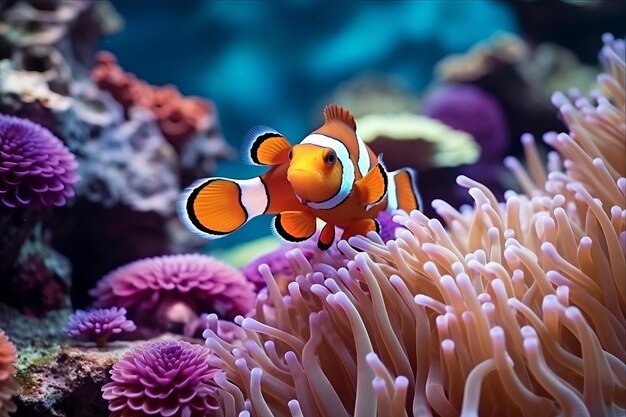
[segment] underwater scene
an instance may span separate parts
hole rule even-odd
[[[0,0],[0,417],[609,417],[626,416],[626,2],[622,0],[414,0],[410,1],[240,0]]]

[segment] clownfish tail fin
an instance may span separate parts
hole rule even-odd
[[[266,165],[273,166],[287,161],[291,145],[287,139],[275,130],[266,126],[259,125],[253,128],[247,133],[244,139],[242,147],[242,154],[245,162],[255,165]]]
[[[184,190],[179,197],[177,204],[177,210],[179,217],[185,226],[195,234],[208,239],[215,239],[229,234],[238,229],[249,220],[254,217],[265,213],[269,204],[267,189],[261,177],[245,180],[236,180],[218,177],[198,180]]]
[[[417,188],[417,174],[412,168],[403,168],[389,173],[389,180],[388,201],[387,210],[392,211],[400,209],[408,213],[415,209],[420,210],[423,208],[421,197]]]

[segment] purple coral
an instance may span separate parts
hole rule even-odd
[[[0,203],[11,208],[18,207],[35,207],[62,206],[74,193],[73,185],[79,180],[77,169],[78,165],[74,156],[62,142],[47,129],[28,120],[0,114]]]
[[[183,255],[170,255],[139,260],[118,268],[105,276],[90,293],[95,299],[95,307],[121,306],[127,309],[130,317],[137,323],[145,327],[167,329],[171,331],[180,331],[172,325],[192,326],[198,320],[201,313],[214,312],[223,317],[229,318],[248,313],[253,306],[256,295],[253,287],[238,270],[212,257],[199,254],[187,254]]]
[[[442,86],[428,94],[424,100],[422,114],[438,120],[453,128],[471,134],[481,147],[481,162],[492,161],[500,163],[509,145],[510,139],[510,133],[502,107],[496,99],[480,88],[471,85],[461,84]]]
[[[211,367],[208,363],[209,350],[203,346],[181,341],[161,341],[150,343],[134,348],[128,352],[115,364],[110,372],[112,381],[102,387],[103,398],[109,401],[110,417],[136,417],[148,415],[154,415],[174,417],[205,417],[219,408],[217,387],[213,383],[214,376],[219,373],[219,369]]]
[[[126,319],[126,309],[122,308],[113,307],[106,309],[96,309],[88,311],[78,310],[69,317],[67,331],[68,335],[75,337],[84,336],[94,339],[98,347],[104,347],[109,337],[114,334],[119,334],[123,332],[130,332],[135,331],[136,327],[133,321]]]

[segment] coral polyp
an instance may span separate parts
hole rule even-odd
[[[84,336],[94,340],[97,346],[101,348],[105,346],[108,339],[113,335],[118,335],[124,332],[133,332],[136,328],[135,324],[130,320],[126,319],[126,309],[122,308],[113,307],[106,309],[96,309],[88,311],[78,310],[69,318],[68,322],[67,331],[68,335],[75,337]]]
[[[167,341],[163,342],[153,342],[134,348],[124,355],[111,371],[111,381],[102,387],[103,398],[109,402],[110,417],[137,417],[149,415],[175,417],[206,417],[219,408],[217,388],[213,381],[215,375],[221,372],[218,368],[211,367],[208,362],[209,350],[203,346],[181,341]]]
[[[45,128],[28,120],[0,114],[0,201],[4,206],[12,208],[19,207],[37,207],[60,206],[64,205],[70,197],[74,196],[74,185],[79,179],[77,172],[78,164],[74,156],[61,141]]]
[[[180,325],[193,327],[202,313],[217,312],[221,317],[232,318],[240,314],[247,314],[253,305],[255,294],[252,283],[248,282],[238,270],[212,257],[198,254],[172,255],[142,259],[123,266],[107,274],[90,293],[95,297],[95,307],[106,307],[115,306],[124,307],[128,312],[128,316],[140,326],[161,326],[166,329],[175,330],[172,326]]]

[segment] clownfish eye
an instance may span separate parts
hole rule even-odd
[[[330,151],[326,157],[326,163],[329,164],[334,164],[336,160],[336,155],[334,151]]]

